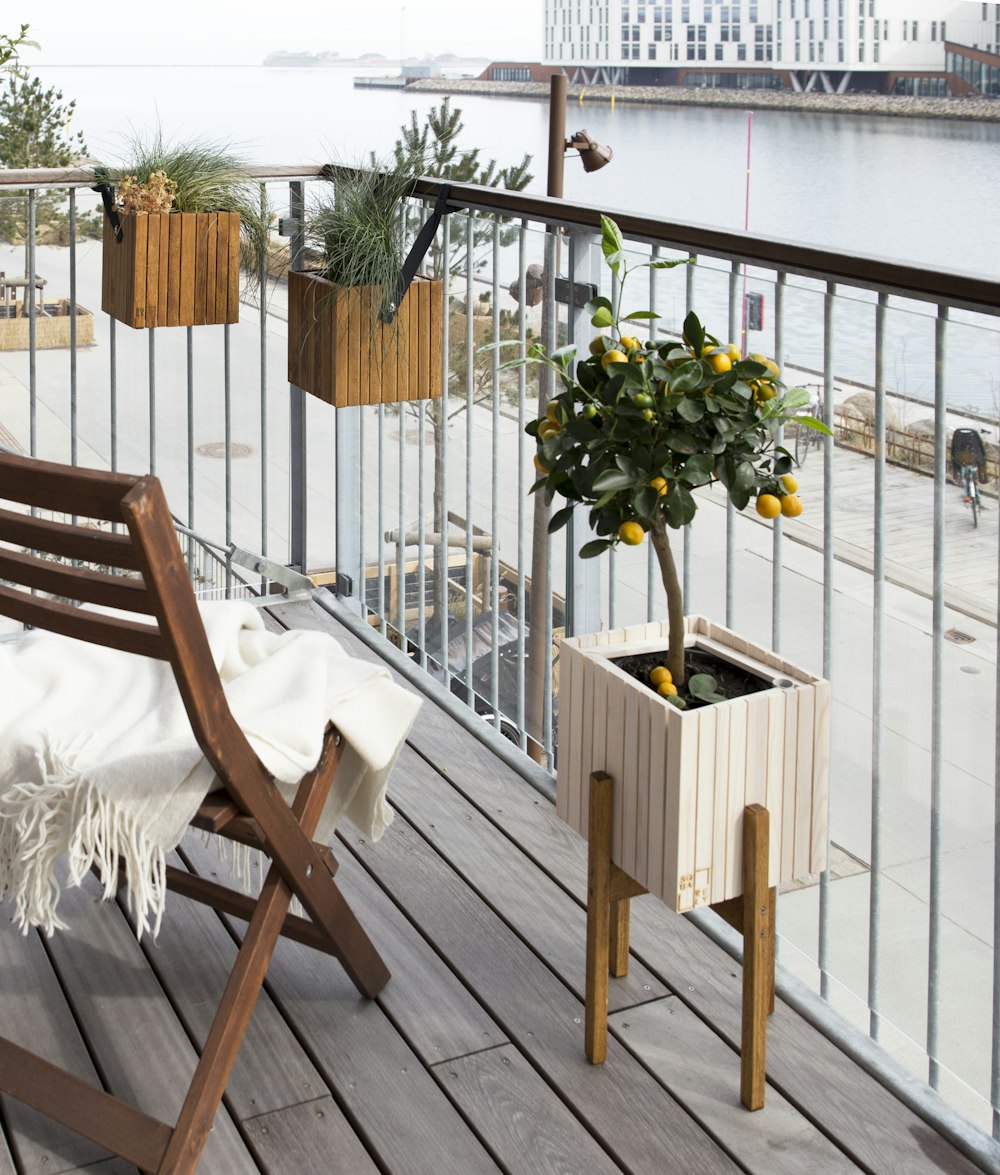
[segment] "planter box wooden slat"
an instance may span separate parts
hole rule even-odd
[[[120,214],[122,240],[116,241],[107,216],[104,225],[102,293],[102,308],[106,313],[134,328],[205,325],[239,322],[239,213],[228,212],[203,213],[156,213]]]
[[[701,617],[687,618],[687,643],[705,647],[766,678],[783,681],[757,693],[682,712],[613,665],[610,658],[666,646],[667,624],[642,625],[563,641],[560,648],[558,815],[586,837],[589,781],[592,771],[606,771],[613,779],[612,861],[675,910],[684,911],[740,895],[743,881],[742,823],[747,805],[763,804],[771,816],[769,868],[771,886],[820,871],[825,867],[830,693],[828,683]]]
[[[392,325],[376,321],[384,296],[381,287],[341,288],[309,271],[288,272],[288,381],[338,408],[436,397],[441,395],[443,330],[442,282],[419,277],[413,279]]]

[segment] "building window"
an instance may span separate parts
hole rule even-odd
[[[723,61],[723,45],[717,42],[714,47],[715,59],[717,61]]]

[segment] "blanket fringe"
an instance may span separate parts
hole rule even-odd
[[[42,783],[23,783],[13,786],[0,797],[0,899],[9,896],[14,904],[14,922],[26,935],[31,927],[40,927],[50,938],[55,930],[66,928],[57,911],[62,888],[55,866],[64,854],[69,864],[65,884],[78,887],[89,870],[95,870],[103,886],[105,899],[115,896],[120,884],[120,866],[124,867],[129,908],[135,918],[138,938],[152,925],[153,937],[158,934],[166,898],[166,864],[164,852],[142,835],[134,820],[84,779],[75,776],[65,761],[45,763],[45,777]]]

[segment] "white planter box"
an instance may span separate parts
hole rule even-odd
[[[656,623],[563,640],[560,646],[557,812],[575,830],[587,837],[589,777],[593,771],[606,771],[614,780],[613,862],[672,908],[681,912],[734,897],[742,893],[742,822],[745,805],[760,802],[771,816],[769,885],[775,885],[821,871],[826,865],[830,685],[702,617],[686,617],[686,644],[708,649],[777,684],[747,697],[681,711],[611,663],[614,657],[666,648],[667,623]]]

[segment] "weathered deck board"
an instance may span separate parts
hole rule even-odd
[[[672,998],[609,1016],[609,1028],[670,1087],[706,1128],[727,1145],[753,1175],[856,1175],[861,1170],[773,1088],[768,1090],[765,1111],[750,1115],[741,1104],[737,1080],[738,1062],[725,1042],[714,1036],[696,1016],[678,1000]]]
[[[89,1081],[99,1083],[94,1066],[60,990],[39,935],[35,931],[24,937],[9,924],[0,927],[0,975],[4,976],[0,998],[2,1033],[14,1042]],[[12,1151],[24,1170],[56,1173],[75,1170],[99,1159],[106,1152],[97,1145],[61,1127],[14,1100],[2,1098],[3,1115]]]
[[[357,837],[350,844],[382,883],[396,894],[408,916],[431,938],[481,1001],[488,1006],[519,1049],[628,1170],[655,1171],[671,1161],[690,1175],[738,1170],[709,1137],[698,1130],[667,1092],[621,1047],[610,1041],[606,1065],[589,1067],[582,1057],[582,1004],[538,956],[521,941],[504,921],[453,872],[415,830],[399,817],[375,847]]]
[[[648,897],[633,900],[631,978],[610,983],[614,996],[608,1063],[588,1066],[582,1048],[583,906],[586,892],[585,847],[548,803],[466,731],[428,700],[390,784],[398,819],[376,846],[346,826],[336,845],[339,883],[386,957],[394,977],[375,1002],[361,999],[335,960],[292,943],[280,943],[217,1123],[203,1171],[293,1175],[312,1170],[459,1175],[481,1172],[652,1171],[851,1174],[972,1175],[977,1169],[781,1001],[769,1026],[767,1107],[753,1116],[738,1107],[739,967],[694,925]],[[31,1043],[76,1053],[76,1064],[93,1068],[82,1039],[90,1041],[101,1073],[166,1119],[173,1103],[159,1088],[164,1073],[179,1087],[201,1037],[241,928],[172,896],[159,942],[138,947],[118,905],[96,902],[91,882],[64,901],[72,929],[51,941],[52,959],[74,994],[80,1036],[40,939],[0,926],[0,1021],[8,1033],[13,1019]],[[0,1120],[0,1175],[85,1170],[91,1175],[121,1175],[131,1169],[80,1143],[64,1153],[32,1128],[27,1112],[6,1102]],[[352,653],[373,657],[327,615],[308,603],[275,610],[285,624],[331,629]],[[214,851],[189,836],[182,854],[199,873],[225,873]],[[136,1035],[155,1044],[156,1066],[134,1044]],[[125,973],[110,977],[109,953],[125,959]],[[35,1146],[33,1151],[5,1153],[4,1132],[13,1147]],[[141,1008],[141,1026],[123,1012]]]
[[[100,902],[100,885],[89,875],[80,888],[64,890],[59,912],[70,927],[50,939],[54,963],[90,1045],[100,1059],[102,1075],[111,1091],[170,1125],[175,1121],[196,1063],[196,1055],[117,904]],[[220,1175],[251,1173],[259,1170],[240,1137],[227,1110],[221,1106],[204,1151],[204,1168]],[[114,992],[116,999],[108,999],[108,991]]]
[[[524,1170],[529,1162],[531,1175],[564,1175],[568,1172],[585,1172],[589,1175],[612,1175],[621,1169],[582,1128],[556,1094],[515,1048],[507,1046],[485,1051],[437,1066],[434,1071],[447,1093],[477,1127],[486,1142],[508,1170]]]

